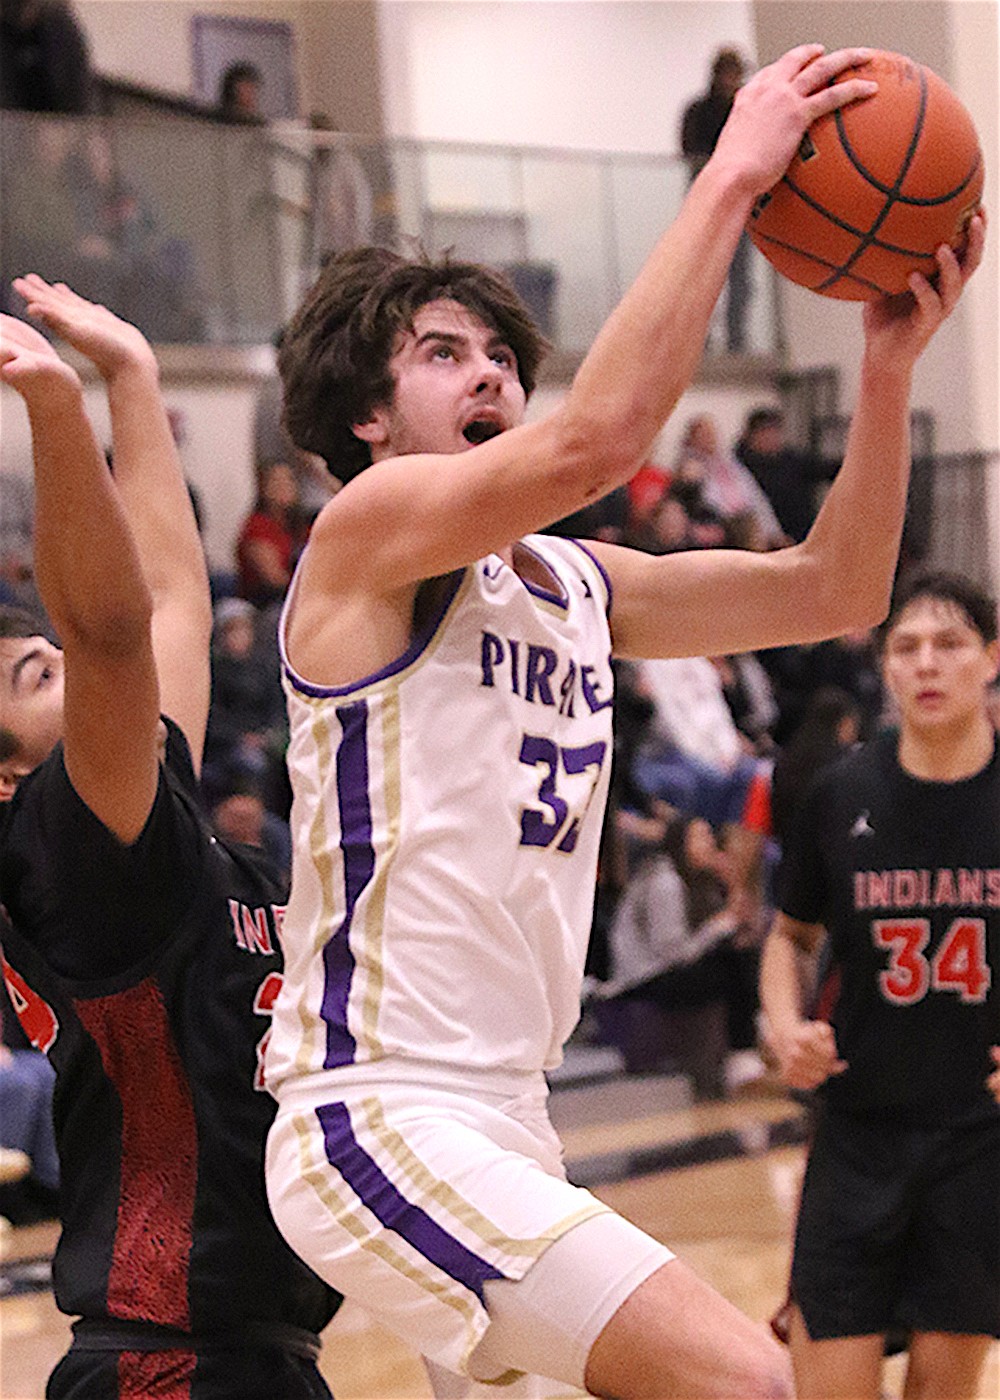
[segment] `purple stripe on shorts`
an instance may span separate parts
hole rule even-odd
[[[355,962],[349,939],[356,903],[374,874],[375,859],[372,844],[372,825],[368,786],[369,782],[367,740],[368,707],[364,701],[336,709],[342,735],[336,756],[337,787],[344,872],[345,913],[341,925],[325,946],[323,954],[325,976],[322,1013],[327,1029],[327,1045],[324,1067],[329,1068],[353,1062],[357,1044],[347,1028],[347,1003]]]
[[[323,1130],[327,1158],[366,1206],[384,1226],[402,1237],[427,1260],[472,1291],[485,1303],[483,1288],[486,1281],[504,1277],[501,1271],[468,1249],[433,1220],[424,1210],[406,1199],[356,1139],[347,1108],[340,1102],[317,1107],[316,1113]]]

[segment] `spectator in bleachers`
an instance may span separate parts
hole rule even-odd
[[[832,685],[848,692],[858,706],[862,739],[866,740],[874,736],[883,721],[884,693],[874,633],[867,629],[811,646],[773,649],[761,652],[760,659],[771,680],[779,712],[773,733],[778,746],[784,745],[802,721],[812,695],[821,688]]]
[[[33,576],[33,548],[34,494],[32,478],[9,472],[0,472],[0,588],[2,595],[0,602],[32,608],[37,597]]]
[[[735,48],[726,47],[715,53],[708,90],[685,108],[681,125],[680,142],[692,181],[706,163],[714,150],[737,93],[746,76],[746,66],[742,55]],[[746,348],[746,322],[751,293],[750,268],[750,239],[744,231],[735,250],[728,276],[726,318],[728,350],[737,354]]]
[[[0,977],[0,1147],[25,1154],[30,1164],[27,1176],[0,1187],[0,1215],[18,1225],[54,1217],[57,1213],[59,1170],[52,1114],[52,1099],[55,1076],[46,1056],[29,1042],[17,1019],[4,979]],[[0,938],[3,929],[0,915]]]
[[[272,664],[270,650],[259,645],[256,608],[243,598],[226,598],[215,604],[211,662],[212,694],[204,754],[205,784],[221,785],[230,773],[263,777],[271,765],[282,760],[287,734],[284,703],[276,665]]]
[[[667,1013],[722,1004],[726,1034],[708,1071],[696,1085],[696,1092],[716,1097],[724,1091],[726,1052],[752,1050],[755,1036],[756,997],[756,958],[741,947],[737,933],[739,917],[731,902],[734,876],[731,862],[706,821],[675,814],[663,820],[657,838],[645,848],[616,909],[609,932],[609,974],[605,982],[589,984],[592,996],[600,1003],[634,1003],[639,1013],[644,1002]],[[645,1030],[645,1054],[655,1061],[647,1042],[656,1025]]]
[[[760,928],[764,910],[762,878],[766,839],[770,833],[769,793],[770,763],[753,755],[739,732],[725,700],[720,673],[708,658],[678,658],[641,661],[637,666],[638,684],[652,701],[653,711],[648,730],[638,748],[632,770],[635,787],[650,798],[666,802],[686,815],[701,817],[724,834],[735,871],[733,899],[748,937]]]
[[[810,696],[818,689],[829,686],[839,687],[849,693],[858,707],[861,739],[866,741],[873,737],[881,726],[885,704],[885,693],[879,660],[876,633],[870,629],[849,633],[817,644],[805,651]]]
[[[817,690],[811,697],[802,721],[775,760],[772,776],[771,808],[774,834],[782,845],[792,830],[796,812],[807,788],[820,771],[858,741],[860,736],[860,714],[857,704],[847,692],[832,686],[825,686]]]
[[[269,810],[265,802],[261,782],[246,774],[239,773],[226,776],[215,795],[211,810],[212,821],[217,833],[227,840],[263,850],[281,877],[288,881],[291,871],[291,837],[288,823]]]
[[[263,88],[263,79],[259,68],[250,61],[239,61],[227,66],[220,81],[217,115],[223,121],[239,125],[263,125],[267,120],[262,106]]]
[[[710,501],[706,492],[703,466],[698,458],[691,456],[681,456],[675,466],[667,494],[683,506],[688,518],[692,548],[713,548],[721,546],[725,540],[725,526],[723,516]]]
[[[0,108],[25,111],[82,114],[92,109],[93,80],[86,36],[67,0],[2,0],[0,7]]]
[[[762,407],[753,410],[746,419],[743,432],[735,450],[737,458],[747,467],[766,495],[785,535],[796,544],[804,539],[818,512],[817,489],[820,483],[830,481],[835,475],[840,463],[824,461],[787,443],[785,414],[778,407]]]
[[[680,496],[670,486],[661,496],[647,517],[630,528],[626,542],[632,547],[652,554],[661,555],[699,547],[694,535],[691,519]]]
[[[774,548],[789,542],[763,489],[747,467],[732,454],[722,448],[714,419],[709,414],[701,414],[689,420],[684,430],[674,470],[690,480],[700,480],[704,500],[725,522],[749,513],[759,527],[765,548]]]
[[[721,675],[710,659],[691,657],[640,661],[637,666],[638,682],[654,705],[650,728],[635,760],[635,778],[641,789],[692,815],[700,816],[717,826],[740,821],[752,779],[760,766],[736,727],[724,695]]]
[[[79,134],[75,124],[42,116],[5,122],[3,184],[3,240],[0,249],[0,269],[3,275],[0,304],[10,304],[10,281],[28,268],[51,278],[77,281],[90,274],[93,259],[85,243],[89,230],[78,228],[78,212],[67,175],[67,161]]]
[[[311,280],[317,275],[325,255],[372,242],[374,230],[374,201],[370,183],[356,154],[347,144],[337,144],[325,138],[337,132],[337,126],[327,112],[315,111],[309,117],[309,127],[318,134],[314,147],[310,166],[307,214],[307,244],[304,265]]]
[[[65,162],[64,177],[74,204],[79,251],[93,263],[90,275],[94,298],[107,301],[127,319],[138,325],[150,340],[164,342],[189,342],[204,339],[204,320],[196,305],[195,273],[190,246],[183,240],[163,233],[148,197],[121,171],[106,131],[92,126],[80,134]]]
[[[737,729],[757,756],[767,756],[774,751],[773,730],[778,718],[778,710],[770,679],[756,656],[751,652],[712,659],[719,674],[725,700]]]
[[[236,548],[238,589],[241,596],[259,608],[268,608],[282,601],[299,553],[305,542],[305,530],[300,516],[297,483],[291,467],[283,461],[261,467],[258,476],[258,495],[253,509],[240,530]]]
[[[622,486],[543,530],[543,533],[564,537],[601,540],[610,543],[622,543],[625,539],[629,517],[629,499],[627,487]]]
[[[630,540],[644,528],[669,486],[671,477],[670,469],[651,460],[646,462],[630,480],[627,486],[628,506],[627,536]]]
[[[93,123],[80,124],[40,117],[13,124],[4,148],[4,245],[1,251],[3,275],[13,277],[30,270],[52,279],[73,283],[85,297],[107,304],[143,329],[152,341],[188,342],[204,338],[204,319],[198,305],[194,266],[189,244],[163,231],[147,197],[119,168],[107,132]]]

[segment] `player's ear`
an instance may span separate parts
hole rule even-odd
[[[388,415],[384,409],[376,407],[372,412],[368,419],[362,422],[353,424],[351,430],[358,439],[373,447],[384,445],[387,441],[389,432]]]
[[[1000,671],[1000,641],[993,641],[987,645],[986,651],[990,667],[989,678],[988,684],[995,682]]]

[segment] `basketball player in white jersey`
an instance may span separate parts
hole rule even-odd
[[[779,178],[811,120],[874,90],[868,82],[828,83],[863,55],[804,45],[763,70],[741,90],[712,158],[694,182],[678,217],[597,339],[561,406],[543,422],[522,422],[543,343],[505,283],[477,266],[406,261],[384,250],[364,249],[331,260],[286,333],[280,355],[290,433],[348,484],[320,514],[287,599],[281,639],[291,721],[293,890],[284,928],[286,970],[265,1067],[280,1110],[268,1144],[269,1199],[282,1232],[314,1269],[440,1366],[483,1382],[534,1372],[606,1397],[778,1397],[791,1393],[785,1354],[661,1245],[564,1180],[559,1144],[546,1115],[544,1070],[554,1067],[577,1017],[611,747],[612,653],[633,657],[715,654],[813,640],[872,625],[886,610],[907,493],[909,390],[914,362],[956,302],[982,251],[983,221],[973,220],[965,259],[941,249],[935,286],[914,275],[911,296],[866,307],[861,386],[844,465],[806,542],[771,555],[709,551],[660,558],[530,534],[629,480],[691,377],[734,248],[754,200]]]

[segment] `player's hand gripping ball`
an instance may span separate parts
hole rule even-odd
[[[795,158],[779,183],[757,201],[747,226],[754,244],[785,277],[824,295],[853,301],[906,291],[908,275],[915,270],[932,276],[935,271],[934,249],[945,242],[961,253],[970,220],[979,207],[984,183],[983,161],[975,127],[966,109],[944,81],[920,63],[897,53],[878,51],[862,66],[844,71],[835,82],[854,76],[873,77],[879,84],[876,94],[819,118],[806,133]]]

